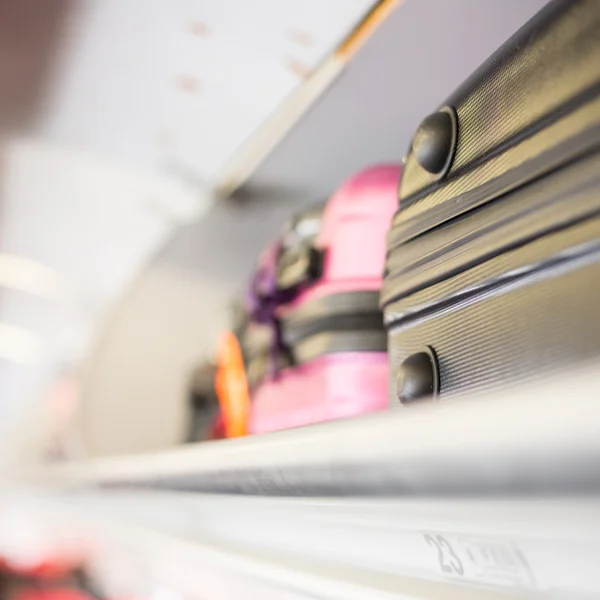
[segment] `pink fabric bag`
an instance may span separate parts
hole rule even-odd
[[[388,404],[388,365],[385,333],[378,302],[386,249],[386,234],[398,205],[397,192],[400,176],[400,166],[379,166],[364,171],[350,179],[328,201],[322,214],[319,232],[314,236],[314,215],[311,230],[301,214],[278,241],[267,248],[261,258],[251,285],[247,308],[256,326],[271,329],[269,366],[258,383],[252,387],[251,433],[261,433],[357,415],[385,408]],[[302,237],[303,227],[313,233]]]

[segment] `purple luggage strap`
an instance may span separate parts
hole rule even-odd
[[[297,296],[298,290],[293,288],[281,290],[278,286],[276,277],[277,263],[281,250],[281,243],[273,245],[268,251],[267,255],[261,265],[255,272],[252,278],[247,297],[247,305],[252,318],[257,322],[270,327],[273,335],[273,340],[271,346],[270,373],[273,378],[279,373],[279,354],[286,352],[280,322],[277,315],[277,311],[280,306],[289,303]]]

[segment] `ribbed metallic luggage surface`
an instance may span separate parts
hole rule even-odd
[[[388,235],[388,252],[382,298],[391,364],[390,403],[398,403],[399,389],[413,373],[403,362],[422,351],[432,353],[434,369],[422,388],[444,397],[471,390],[493,389],[564,369],[600,355],[600,181],[597,176],[600,165],[600,3],[595,0],[557,0],[548,5],[505,44],[447,100],[442,111],[452,116],[453,136],[440,137],[449,154],[444,167],[437,171],[424,163],[417,145],[424,121],[407,156],[400,194],[400,206]]]

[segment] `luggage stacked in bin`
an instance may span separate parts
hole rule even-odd
[[[417,399],[494,388],[561,369],[600,355],[600,3],[596,0],[564,0],[552,2],[502,46],[437,112],[425,118],[415,134],[405,164],[397,211],[388,238],[388,254],[381,302],[389,335],[392,403],[408,403]]]
[[[191,417],[187,441],[202,441],[224,437],[235,437],[249,433],[250,403],[250,392],[258,389],[262,383],[276,376],[281,370],[293,366],[290,354],[280,340],[280,328],[272,311],[288,292],[283,292],[274,286],[276,267],[293,263],[303,269],[298,254],[305,248],[310,248],[320,228],[323,206],[318,205],[298,215],[288,224],[282,237],[270,245],[262,254],[253,280],[254,294],[249,302],[239,296],[234,300],[231,312],[231,330],[222,333],[214,361],[205,361],[193,371],[189,393],[189,401]],[[254,319],[249,311],[254,312]]]
[[[229,408],[219,396],[219,380],[223,378],[223,371],[221,342],[217,354],[196,366],[192,372],[188,387],[188,402],[189,414],[188,429],[185,441],[189,443],[219,439],[231,436],[234,425],[224,414]],[[238,346],[244,363],[244,379],[252,381],[245,373],[256,371],[256,367],[265,364],[263,356],[268,352],[267,339],[255,339],[247,334],[250,323],[244,301],[237,296],[231,306],[230,315],[232,330],[224,334],[228,339],[232,338]],[[239,340],[244,340],[244,345],[239,347]],[[243,415],[242,420],[247,422],[247,415]],[[221,387],[221,396],[225,395]],[[243,387],[248,385],[245,381]]]
[[[269,350],[247,361],[251,400],[250,433],[260,433],[360,414],[387,406],[388,366],[386,348],[387,344],[379,298],[385,254],[385,235],[396,207],[400,169],[396,166],[381,166],[363,172],[350,180],[329,200],[320,219],[316,220],[313,212],[301,215],[289,225],[280,238],[265,250],[251,283],[247,306],[251,322],[240,342],[243,348],[249,345],[246,336],[256,335],[261,328],[269,331]]]

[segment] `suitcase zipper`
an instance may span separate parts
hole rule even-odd
[[[507,254],[497,257],[497,261],[504,260],[501,264],[486,269],[486,264],[479,265],[467,283],[458,281],[436,294],[434,287],[408,298],[391,303],[386,309],[384,319],[386,327],[400,327],[408,324],[412,325],[435,316],[452,311],[525,285],[569,272],[600,261],[600,240],[596,238],[600,232],[600,217],[579,225],[579,231],[566,230],[556,236],[541,238],[537,242],[554,245],[556,251],[540,259],[521,262]],[[573,246],[571,238],[579,234],[579,238],[590,237],[589,233],[595,233],[595,239]],[[545,254],[543,249],[536,253],[533,249],[531,255]],[[566,238],[554,241],[553,237]],[[451,280],[444,282],[449,284]]]
[[[598,172],[600,153],[583,162],[523,188],[500,203],[496,203],[482,208],[468,217],[448,223],[427,235],[413,240],[396,248],[388,257],[386,278],[382,292],[382,306],[405,297],[471,269],[484,262],[589,219],[600,213],[600,194],[591,193],[600,189],[600,176]]]

